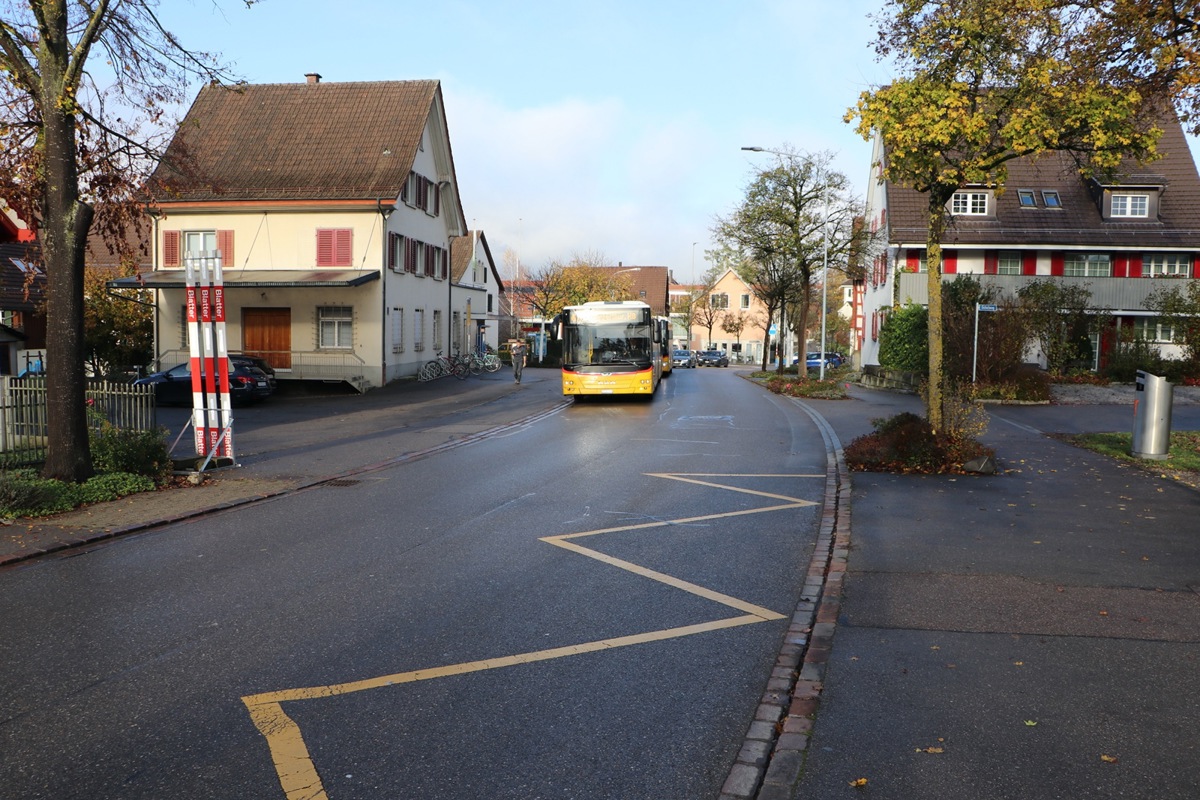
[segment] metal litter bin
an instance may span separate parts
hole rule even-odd
[[[1164,378],[1139,370],[1136,374],[1135,389],[1134,418],[1131,452],[1133,456],[1149,459],[1162,460],[1168,458],[1169,450],[1173,392],[1173,386]]]

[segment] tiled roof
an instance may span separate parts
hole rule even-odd
[[[0,243],[0,310],[9,311],[36,311],[45,299],[46,280],[39,247],[35,244],[25,243]],[[35,270],[32,275],[18,265],[18,261]]]
[[[1068,246],[1073,245],[1109,248],[1200,247],[1200,178],[1179,122],[1173,117],[1159,124],[1165,129],[1157,150],[1164,157],[1145,166],[1131,164],[1115,182],[1128,186],[1165,186],[1157,219],[1138,222],[1104,221],[1095,193],[1098,187],[1081,177],[1070,154],[1050,152],[1037,159],[1023,158],[1009,162],[1006,189],[998,198],[995,218],[979,219],[962,216],[954,217],[943,241],[944,245]],[[922,245],[927,239],[928,195],[889,183],[887,190],[889,237],[894,244]],[[1062,202],[1062,209],[1046,209],[1041,200],[1042,190],[1057,190]],[[1019,207],[1018,189],[1034,190],[1039,200],[1036,208]]]
[[[669,292],[670,278],[669,269],[664,266],[603,267],[602,269],[610,269],[627,277],[630,282],[632,297],[643,301],[650,305],[655,315],[669,315]]]
[[[158,201],[396,199],[411,169],[423,131],[441,88],[436,80],[333,83],[320,82],[233,86],[209,85],[202,88],[180,126],[164,160],[155,171],[155,180],[169,182],[175,191],[157,194]],[[167,165],[190,163],[195,169],[176,170]]]

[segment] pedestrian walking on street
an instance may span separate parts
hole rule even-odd
[[[513,370],[515,383],[520,384],[521,380],[522,372],[525,361],[527,348],[523,341],[518,341],[513,343],[511,349]]]

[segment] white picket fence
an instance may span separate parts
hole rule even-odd
[[[37,464],[44,461],[48,428],[47,391],[45,377],[20,378],[12,376],[0,376],[0,461],[7,466]],[[89,379],[86,391],[88,425],[97,429],[107,423],[120,428],[138,430],[152,430],[156,427],[154,387]]]

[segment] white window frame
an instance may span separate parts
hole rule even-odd
[[[1180,253],[1150,253],[1145,256],[1144,261],[1145,273],[1152,277],[1189,277],[1191,273],[1192,262],[1190,256]]]
[[[186,230],[181,232],[180,253],[181,260],[189,256],[200,257],[206,256],[211,253],[218,251],[217,232],[214,228],[213,230]]]
[[[988,193],[983,191],[962,191],[955,192],[951,199],[951,213],[956,216],[984,216],[988,215],[989,198]]]
[[[1135,317],[1133,321],[1134,335],[1146,341],[1158,344],[1169,344],[1174,343],[1175,339],[1174,325],[1170,322],[1166,322],[1160,317]]]
[[[347,305],[332,306],[317,306],[317,337],[319,350],[353,350],[354,344],[353,306]]]
[[[404,307],[394,307],[392,310],[392,353],[397,354],[404,352]]]
[[[724,310],[729,308],[728,295],[727,293],[714,293],[710,295],[710,308],[717,310]]]
[[[1115,193],[1111,195],[1110,217],[1137,218],[1148,218],[1149,202],[1149,195],[1138,193]]]
[[[996,270],[998,275],[1021,275],[1023,270],[1023,258],[1021,253],[1008,253],[1000,252],[997,257],[997,266]]]
[[[1067,253],[1064,259],[1063,273],[1064,277],[1112,277],[1112,261],[1109,254],[1075,252]]]
[[[432,323],[433,327],[432,334],[432,344],[435,352],[444,352],[442,332],[442,320],[443,314],[441,309],[434,309],[432,316]]]
[[[740,298],[740,308],[743,310],[747,310],[750,308],[751,298],[751,294],[742,294]]]
[[[424,341],[424,322],[425,310],[421,308],[413,310],[413,320],[414,324],[413,329],[413,348],[415,352],[422,352],[425,348]]]

